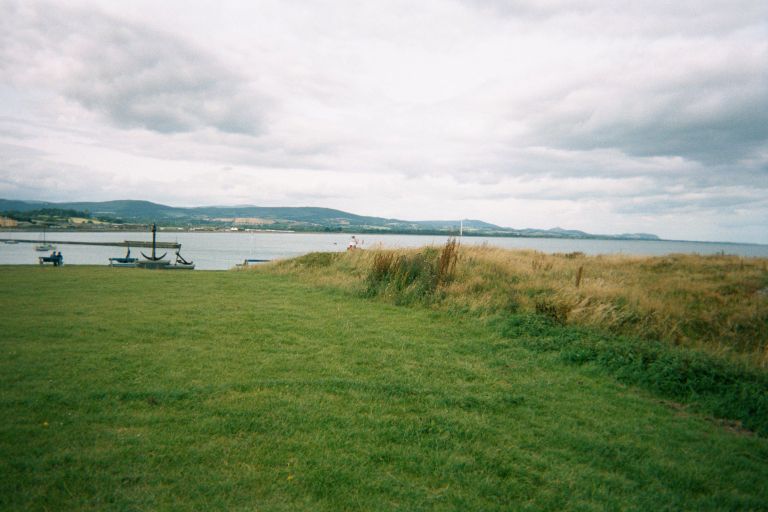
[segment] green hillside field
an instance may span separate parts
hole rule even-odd
[[[76,216],[105,220],[111,224],[111,229],[141,229],[140,225],[156,224],[161,227],[222,229],[236,226],[242,228],[284,230],[303,232],[325,232],[426,234],[439,235],[458,234],[462,226],[465,235],[562,238],[633,239],[658,240],[656,235],[644,233],[628,233],[616,235],[590,234],[578,230],[550,229],[517,229],[499,226],[479,220],[466,219],[414,221],[359,215],[335,209],[319,207],[265,207],[245,205],[234,206],[175,207],[142,200],[121,200],[97,202],[76,202],[56,203],[36,201],[8,200],[0,198],[0,216],[6,216],[25,223],[19,229],[40,229],[44,226],[54,227],[58,229],[94,229],[92,225],[68,222],[68,217]],[[55,215],[65,210],[77,211],[79,215]]]
[[[768,508],[768,439],[642,388],[631,386],[592,363],[578,364],[555,351],[531,349],[533,339],[582,333],[567,325],[547,330],[539,321],[517,321],[511,334],[455,309],[401,305],[316,283],[286,271],[165,272],[80,266],[52,267],[4,266],[0,274],[0,510],[458,510],[755,510]]]

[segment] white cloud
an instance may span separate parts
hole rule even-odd
[[[47,199],[108,199],[132,197],[182,205],[240,203],[330,206],[363,214],[420,219],[464,216],[516,227],[572,227],[600,232],[641,231],[677,238],[767,240],[768,205],[756,198],[768,193],[768,6],[757,0],[686,2],[525,1],[512,3],[489,0],[366,3],[328,0],[309,3],[134,1],[128,3],[70,0],[56,3],[0,1],[5,16],[0,21],[0,144],[0,195]],[[9,146],[33,150],[14,154]]]
[[[0,38],[0,67],[14,84],[50,89],[94,112],[103,114],[107,121],[124,128],[144,128],[163,133],[187,132],[207,127],[234,133],[257,133],[261,122],[259,109],[262,98],[244,83],[243,77],[221,65],[206,52],[166,33],[115,19],[90,10],[61,8],[34,2],[21,4],[12,2],[5,6]]]

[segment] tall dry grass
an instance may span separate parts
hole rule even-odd
[[[317,253],[272,265],[272,271],[297,273],[317,283],[371,295],[380,295],[400,303],[420,301],[442,309],[479,316],[519,313],[535,313],[547,316],[559,323],[594,327],[615,333],[660,340],[701,349],[720,356],[742,359],[762,367],[768,367],[768,259],[730,256],[673,255],[661,257],[637,257],[621,255],[588,256],[578,253],[549,255],[534,251],[502,249],[490,246],[459,246],[455,240],[445,247],[402,250],[379,249],[333,254]]]

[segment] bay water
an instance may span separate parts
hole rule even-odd
[[[157,241],[182,243],[181,255],[188,260],[193,260],[198,270],[228,270],[247,259],[262,259],[271,260],[295,257],[311,252],[345,251],[350,240],[351,234],[327,233],[225,232],[179,232],[163,231],[158,233]],[[675,253],[716,254],[730,254],[745,257],[768,257],[768,245],[679,241],[618,240],[481,237],[464,236],[460,243],[467,245],[485,244],[510,249],[531,249],[547,253],[582,252],[589,255],[605,254],[662,255]],[[405,248],[429,245],[440,246],[446,242],[447,236],[424,235],[356,234],[362,248]],[[66,264],[108,265],[108,257],[125,256],[125,249],[118,247],[90,246],[59,244],[56,249],[62,253]],[[91,242],[151,241],[151,232],[47,232],[47,240]],[[35,251],[32,243],[0,244],[0,265],[17,264],[37,264],[39,256],[50,254]],[[0,232],[0,238],[13,239],[42,240],[41,232]],[[133,249],[131,256],[140,256],[140,251],[150,254],[151,249]],[[174,250],[168,250],[168,258],[174,259]],[[160,255],[167,250],[159,250]]]

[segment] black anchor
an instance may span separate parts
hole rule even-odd
[[[152,243],[152,257],[148,256],[141,251],[142,256],[148,260],[154,261],[158,261],[164,258],[167,252],[160,256],[156,258],[156,224],[153,223],[152,228],[152,236],[153,234]]]

